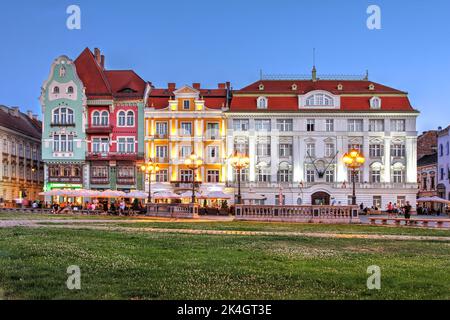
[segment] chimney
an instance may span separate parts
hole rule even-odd
[[[168,83],[168,90],[170,91],[174,91],[176,87],[176,83]]]
[[[193,88],[198,90],[199,89],[200,89],[201,84],[199,83],[193,83]]]
[[[219,83],[218,86],[219,89],[225,89],[226,88],[226,84],[224,83]]]
[[[102,69],[105,69],[105,56],[103,55],[101,55],[101,65]]]
[[[96,61],[100,66],[101,64],[101,52],[99,48],[95,48],[94,51],[94,56]]]
[[[15,106],[13,106],[12,108],[11,106],[12,113],[13,115],[18,116],[19,114],[19,107]]]

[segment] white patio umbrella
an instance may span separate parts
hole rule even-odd
[[[180,195],[179,194],[179,198],[192,198],[192,191],[187,191],[185,192]],[[197,198],[201,198],[202,196],[202,194],[198,192],[195,192],[195,197]]]
[[[221,191],[213,191],[206,194],[207,195],[203,195],[199,198],[206,199],[231,199],[231,196]]]
[[[153,198],[156,199],[179,199],[180,197],[180,195],[174,193],[169,191],[161,191],[153,194]]]
[[[127,196],[125,195],[127,194],[121,191],[115,190],[107,190],[100,192],[101,193],[97,196],[100,198],[119,198]]]
[[[128,193],[127,192],[125,197],[140,199],[144,199],[148,198],[148,193],[147,193],[143,191],[136,190]]]

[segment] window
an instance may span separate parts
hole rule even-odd
[[[445,175],[444,168],[440,168],[440,180],[444,180],[445,179]]]
[[[218,139],[219,135],[219,123],[207,123],[207,136],[208,138],[213,140]]]
[[[378,158],[383,156],[384,154],[384,146],[381,144],[370,144],[369,147],[369,153],[370,157],[374,158]]]
[[[93,166],[91,172],[91,177],[96,178],[108,178],[109,176],[109,167],[107,166]]]
[[[288,144],[282,143],[284,144],[279,144],[279,157],[282,158],[291,157],[292,155],[293,146],[292,144]]]
[[[26,145],[25,150],[25,156],[27,159],[31,159],[31,149],[30,145]]]
[[[100,124],[100,112],[98,111],[94,111],[92,115],[92,122],[93,126],[99,126]]]
[[[397,196],[397,207],[403,207],[406,203],[406,197],[404,196]]]
[[[7,139],[4,139],[3,142],[3,152],[5,153],[9,153],[9,144]]]
[[[391,131],[400,132],[402,132],[406,130],[405,121],[404,119],[392,119],[391,122]]]
[[[190,108],[190,100],[183,100],[183,110],[189,110]]]
[[[257,156],[270,156],[271,152],[271,147],[270,142],[258,142],[257,147]]]
[[[307,130],[308,132],[312,132],[315,131],[315,120],[313,119],[308,119],[307,122]]]
[[[166,169],[164,169],[157,172],[156,171],[155,178],[156,182],[168,182],[168,170]]]
[[[184,159],[188,157],[192,154],[192,146],[188,145],[190,146],[181,146],[180,151],[180,158]]]
[[[134,153],[135,143],[135,141],[133,137],[129,137],[127,138],[123,137],[119,137],[118,140],[118,152],[121,153]]]
[[[210,159],[214,160],[219,158],[219,146],[208,146],[207,152],[209,159]]]
[[[285,205],[286,203],[286,197],[285,195],[281,195],[282,197],[280,200],[280,194],[276,194],[275,197],[275,205]]]
[[[446,144],[446,155],[450,155],[450,144],[448,141]]]
[[[74,92],[74,88],[71,86],[70,85],[67,89],[67,93],[69,94],[73,94]]]
[[[233,120],[233,130],[236,131],[248,131],[249,129],[249,120],[247,119],[237,119]]]
[[[219,181],[219,170],[207,170],[207,182],[210,183],[218,183]]]
[[[70,125],[74,124],[74,119],[73,110],[69,108],[63,107],[62,107],[55,109],[53,112],[53,124],[58,125]]]
[[[334,104],[333,99],[331,96],[324,94],[316,94],[311,96],[306,99],[306,106],[333,106]]]
[[[263,168],[259,168],[257,172],[257,176],[258,182],[270,182],[271,180],[271,176],[270,167],[261,167]]]
[[[249,173],[248,168],[244,169],[241,169],[240,172],[240,181],[242,182],[246,182],[248,181]],[[238,171],[237,169],[233,169],[233,181],[236,182],[237,180],[238,175]]]
[[[399,158],[401,157],[405,157],[405,145],[401,144],[393,144],[391,147],[391,156]]]
[[[168,147],[166,146],[156,146],[156,157],[159,158],[167,158],[168,154]]]
[[[190,122],[181,122],[181,135],[186,135],[184,136],[192,135],[192,123]]]
[[[281,132],[289,132],[293,130],[293,120],[291,119],[277,119],[277,129]]]
[[[333,183],[335,181],[334,176],[335,175],[334,170],[327,170],[325,173],[325,181],[328,183]]]
[[[380,183],[381,181],[381,171],[379,167],[375,167],[377,168],[372,168],[370,174],[370,178],[372,183]]]
[[[53,152],[73,152],[73,135],[54,135],[53,140]]]
[[[132,166],[119,166],[118,169],[118,177],[121,178],[134,178],[135,168]]]
[[[374,97],[370,99],[370,107],[373,109],[380,109],[381,107],[381,99],[378,97]]]
[[[249,148],[248,143],[244,142],[237,142],[235,141],[234,147],[234,151],[237,151],[238,153],[248,155],[249,153]]]
[[[126,116],[125,111],[120,111],[118,114],[118,126],[125,126],[126,122]]]
[[[306,170],[306,181],[310,183],[315,182],[315,170],[308,169],[310,170]]]
[[[313,143],[308,143],[307,146],[307,155],[309,155],[311,157],[315,157],[315,144]]]
[[[334,119],[326,119],[326,131],[329,132],[333,132],[334,130]]]
[[[180,181],[185,182],[192,182],[193,180],[193,174],[192,170],[180,170]]]
[[[18,155],[19,157],[23,157],[24,155],[23,150],[24,152],[23,145],[24,144],[20,143],[18,145]]]
[[[55,94],[59,94],[60,92],[60,90],[58,86],[55,86],[53,89],[53,93]]]
[[[359,132],[363,131],[363,120],[361,119],[349,119],[347,123],[348,123],[348,131],[351,132]]]
[[[168,123],[166,122],[156,122],[156,134],[160,136],[164,136],[168,134]]]
[[[373,196],[373,207],[374,209],[378,209],[382,208],[382,197],[380,196]]]
[[[328,157],[334,157],[335,155],[335,147],[334,143],[326,143],[325,146],[325,156]]]
[[[255,122],[255,130],[257,131],[270,132],[271,130],[271,120],[269,119],[256,119]]]
[[[359,150],[357,151],[362,152],[363,148],[363,145],[361,144],[355,143],[351,143],[353,144],[348,144],[348,151],[355,150]]]
[[[127,126],[134,126],[134,112],[132,111],[128,111],[126,117],[126,122]]]
[[[101,125],[104,126],[108,126],[109,122],[109,113],[107,111],[103,111],[101,114]]]
[[[288,169],[282,169],[278,170],[278,182],[281,183],[287,183],[292,181],[292,171]]]
[[[348,170],[348,181],[352,184],[354,179],[356,184],[362,182],[362,170],[360,169],[356,169],[355,171],[355,175],[353,175],[352,170]]]
[[[109,152],[109,139],[107,138],[93,138],[92,143],[92,149],[94,153],[102,153]]]
[[[393,182],[396,183],[402,183],[403,181],[403,170],[401,169],[394,169],[393,172]]]
[[[374,132],[383,132],[384,130],[384,120],[382,119],[373,119],[369,120],[369,131]]]
[[[268,105],[268,99],[265,97],[259,97],[257,100],[257,108],[260,109],[267,109]]]
[[[3,168],[3,176],[9,178],[9,167],[8,163],[4,163]]]

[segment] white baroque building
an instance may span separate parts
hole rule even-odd
[[[437,188],[438,196],[446,200],[450,200],[450,125],[448,127],[438,132],[438,183]]]
[[[410,104],[407,93],[370,81],[367,77],[353,80],[329,80],[317,78],[314,70],[311,79],[262,79],[240,90],[234,91],[230,108],[226,113],[228,121],[227,140],[228,157],[236,150],[247,153],[251,159],[249,168],[243,171],[241,178],[243,196],[257,194],[261,196],[260,204],[350,204],[352,191],[351,175],[342,160],[344,154],[352,148],[359,149],[367,159],[357,176],[357,203],[369,208],[375,206],[384,209],[389,202],[402,204],[409,200],[414,206],[417,190],[417,142],[416,119],[419,113]],[[229,187],[236,187],[236,174],[229,163],[227,181]]]

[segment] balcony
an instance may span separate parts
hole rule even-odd
[[[207,164],[220,164],[224,163],[224,159],[217,157],[206,157],[204,161],[206,165]]]
[[[82,182],[82,178],[81,176],[77,177],[66,177],[59,176],[55,177],[49,177],[48,180],[49,182],[56,183],[70,183],[81,184]]]
[[[133,177],[117,177],[117,184],[120,185],[134,185],[135,182],[135,178]]]
[[[174,188],[185,189],[192,189],[192,181],[170,181]],[[197,188],[203,183],[200,181],[196,181],[195,184],[195,188]]]
[[[126,160],[130,161],[143,160],[144,158],[144,153],[136,153],[138,152],[132,153],[110,152],[87,152],[86,155],[86,160],[94,161],[97,160],[106,160],[104,161],[113,160]]]
[[[90,177],[90,180],[91,184],[101,184],[99,185],[103,184],[108,185],[110,182],[108,177]]]
[[[168,139],[169,137],[169,135],[167,134],[156,134],[151,137],[156,140],[161,140]]]
[[[73,122],[52,122],[51,124],[50,122],[50,127],[75,127],[75,123]]]
[[[109,134],[113,131],[113,127],[112,125],[106,126],[94,126],[90,125],[86,130],[86,133],[91,134]]]

